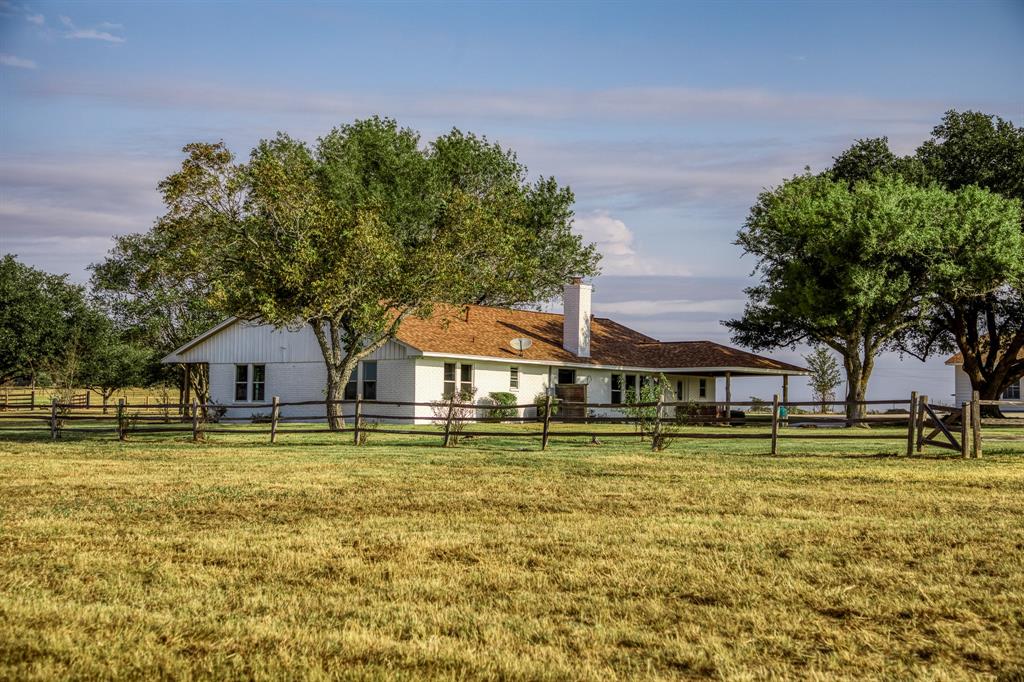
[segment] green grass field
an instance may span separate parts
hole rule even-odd
[[[478,437],[454,449],[440,449],[435,434],[404,438],[376,433],[361,449],[336,436],[286,434],[277,446],[243,429],[199,445],[168,437],[121,443],[108,439],[0,440],[0,678],[459,678],[578,679],[714,677],[731,679],[792,678],[1023,678],[1024,659],[1024,443],[986,443],[985,459],[965,461],[936,451],[924,458],[902,459],[900,441],[783,441],[784,457],[766,457],[766,441],[681,441],[659,454],[632,440],[591,445],[586,439],[558,439],[543,453],[534,441]]]

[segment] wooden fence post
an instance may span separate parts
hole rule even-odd
[[[91,395],[92,391],[87,389],[85,395],[85,405],[87,408],[91,406]]]
[[[35,408],[35,400],[36,394],[35,389],[32,389],[30,393],[30,410],[34,410]]]
[[[451,428],[454,409],[455,393],[449,398],[449,403],[447,415],[445,423],[445,428],[443,442],[443,447],[449,447],[450,442]]]
[[[272,444],[276,442],[278,424],[280,409],[280,398],[276,395],[272,397],[271,426],[270,441]]]
[[[773,397],[772,416],[771,429],[771,455],[778,455],[779,408],[779,395],[775,394]]]
[[[979,391],[972,391],[972,425],[974,458],[982,458],[982,421],[980,395]]]
[[[972,434],[970,422],[973,408],[970,401],[967,401],[962,404],[961,413],[961,456],[966,459],[970,457],[970,439]]]
[[[57,421],[58,403],[57,398],[53,398],[51,404],[50,429],[51,427],[51,439],[56,440],[58,437]]]
[[[657,451],[660,444],[661,431],[664,394],[660,390],[655,411],[655,421],[654,430],[652,436],[652,451]]]
[[[552,396],[548,394],[545,399],[542,433],[542,450],[545,450],[548,444],[550,423],[552,408]]]
[[[191,402],[192,433],[192,438],[194,442],[199,441],[199,412],[196,398],[193,398]]]
[[[354,407],[353,426],[353,444],[356,446],[360,445],[359,438],[360,434],[361,410],[362,393],[357,393],[357,395]]]
[[[918,455],[924,452],[924,434],[927,411],[928,399],[928,395],[923,395],[918,398],[917,425],[917,433],[916,442]]]
[[[117,408],[117,422],[118,438],[120,441],[124,441],[126,436],[124,420],[125,400],[124,398],[119,398]]]
[[[915,440],[916,416],[918,408],[918,395],[916,391],[912,391],[908,411],[907,441],[906,452],[906,456],[912,456],[914,452]]]

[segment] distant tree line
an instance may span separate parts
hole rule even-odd
[[[804,172],[759,195],[736,242],[756,258],[755,272],[761,281],[747,290],[748,303],[741,318],[727,321],[736,342],[756,349],[794,347],[800,343],[827,347],[840,356],[847,379],[847,401],[864,400],[877,353],[890,349],[922,359],[959,351],[964,357],[963,369],[983,399],[997,399],[1009,384],[1024,376],[1024,225],[1020,203],[1024,200],[1024,130],[998,117],[971,111],[949,111],[914,154],[900,157],[891,151],[887,138],[859,139],[821,173]],[[861,416],[860,411],[850,408],[849,417]]]

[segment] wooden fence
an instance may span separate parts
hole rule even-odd
[[[662,400],[629,405],[562,401],[550,396],[541,404],[500,405],[441,402],[380,401],[363,399],[335,401],[340,411],[349,408],[343,429],[327,430],[323,418],[283,415],[282,407],[327,407],[327,401],[282,402],[276,397],[269,403],[244,405],[247,410],[270,409],[266,418],[216,416],[223,406],[213,404],[145,403],[129,404],[122,399],[107,413],[101,406],[77,400],[0,413],[0,432],[46,432],[55,440],[65,433],[81,433],[115,437],[122,441],[133,435],[179,434],[197,441],[216,433],[266,433],[271,443],[288,434],[317,433],[349,435],[357,446],[373,433],[421,436],[435,434],[444,446],[454,445],[462,435],[538,439],[543,450],[552,438],[569,437],[612,438],[647,436],[656,450],[672,439],[770,440],[769,453],[777,455],[786,439],[863,439],[901,441],[906,454],[922,453],[929,446],[971,457],[982,456],[982,404],[1024,405],[1020,402],[973,400],[959,407],[935,405],[915,393],[904,399],[842,402],[781,401],[775,395],[767,414],[723,412],[734,407],[765,408],[763,402],[675,402]],[[839,413],[815,414],[790,412],[794,409],[824,406],[846,410],[851,404],[865,410],[881,406],[906,406],[906,412],[867,415],[853,420]],[[430,408],[432,416],[384,414],[389,407]],[[498,423],[536,423],[537,429],[506,430],[490,427]],[[862,425],[896,427],[900,431],[866,432],[860,429],[836,428]],[[691,431],[684,426],[722,426],[718,429]],[[418,427],[405,422],[431,420],[432,427]],[[253,423],[257,428],[231,428],[232,423]],[[467,424],[482,423],[483,429],[466,430]],[[536,415],[526,416],[523,411],[536,409]],[[618,414],[594,414],[594,409]],[[743,426],[767,427],[760,431]],[[620,424],[633,429],[615,429]]]

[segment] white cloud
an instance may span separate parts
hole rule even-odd
[[[0,64],[11,67],[27,69],[36,69],[37,65],[35,61],[7,54],[0,54]]]
[[[26,16],[27,21],[34,24],[38,26],[43,26],[45,23],[45,18],[43,14],[30,14]]]
[[[576,217],[574,224],[576,231],[581,234],[585,242],[593,242],[602,256],[602,271],[611,274],[637,273],[641,268],[640,260],[634,248],[634,234],[621,220],[614,218],[605,210],[597,210]]]
[[[573,226],[586,242],[593,242],[602,255],[601,268],[604,274],[619,275],[686,274],[684,269],[677,264],[658,258],[641,256],[634,245],[635,237],[633,232],[622,220],[612,217],[608,211],[600,209],[577,215]]]
[[[96,28],[79,28],[68,16],[60,15],[59,20],[68,30],[64,35],[65,38],[72,39],[78,39],[97,40],[114,43],[125,43],[125,38],[109,33],[109,30],[99,30],[104,29],[116,30],[124,27],[119,24],[115,24],[107,22],[103,22]]]

